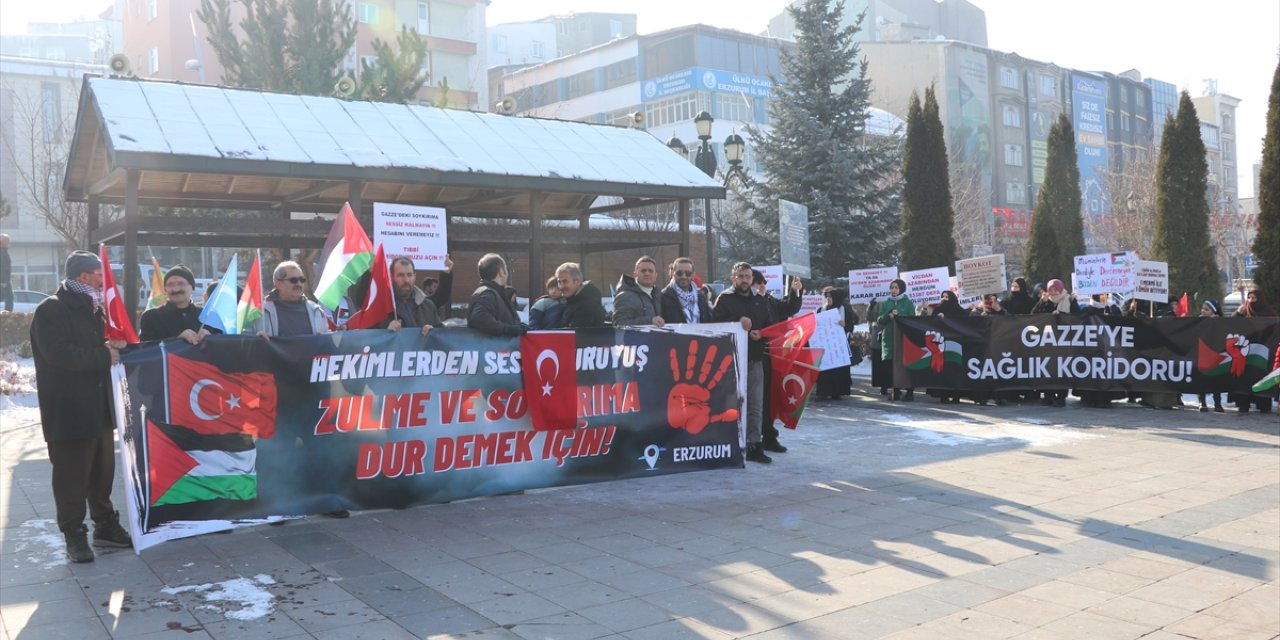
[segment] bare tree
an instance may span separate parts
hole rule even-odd
[[[67,164],[75,117],[74,111],[62,109],[63,104],[79,104],[79,85],[72,83],[63,84],[69,95],[44,91],[42,87],[16,86],[6,83],[5,89],[11,97],[8,110],[0,115],[2,125],[13,132],[12,136],[0,136],[5,152],[13,161],[16,175],[16,188],[11,201],[15,210],[32,212],[66,243],[68,249],[83,248],[87,242],[88,232],[87,206],[83,203],[65,201],[61,183]],[[118,214],[112,209],[104,206],[102,223],[108,222]]]
[[[1157,196],[1156,185],[1157,149],[1135,150],[1122,171],[1109,171],[1105,175],[1108,191],[1110,213],[1096,216],[1084,216],[1084,222],[1091,237],[1101,250],[1108,252],[1134,251],[1140,258],[1149,259],[1153,254],[1152,244],[1154,235]]]
[[[975,244],[991,244],[991,231],[988,220],[990,201],[987,188],[983,184],[982,173],[977,163],[963,160],[963,154],[957,151],[949,153],[949,180],[954,214],[952,235],[959,256],[966,258]]]

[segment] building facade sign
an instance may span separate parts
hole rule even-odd
[[[1103,79],[1073,74],[1071,78],[1072,100],[1072,118],[1076,136],[1076,148],[1083,208],[1088,215],[1101,215],[1109,212],[1106,181],[1105,176],[1109,166],[1107,139],[1107,82]]]
[[[773,95],[771,78],[698,67],[692,67],[647,80],[642,85],[642,101],[646,102],[660,99],[694,90],[701,90],[742,95],[748,98],[757,98],[772,99]]]

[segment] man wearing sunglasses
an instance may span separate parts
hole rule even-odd
[[[273,271],[274,289],[265,297],[262,315],[255,323],[254,329],[257,334],[264,337],[280,337],[323,334],[331,332],[327,318],[320,306],[306,297],[307,279],[296,261],[283,261]]]
[[[708,300],[701,293],[694,281],[696,272],[693,261],[687,257],[680,257],[673,262],[670,268],[672,276],[670,282],[661,292],[661,310],[664,320],[669,323],[711,323],[712,311]]]

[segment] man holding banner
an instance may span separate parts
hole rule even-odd
[[[285,261],[278,264],[273,273],[274,289],[268,294],[263,306],[262,315],[254,324],[254,332],[264,337],[307,335],[317,335],[331,332],[325,313],[320,306],[305,296],[307,279],[296,261]]]
[[[95,524],[93,546],[131,547],[131,538],[121,526],[110,499],[115,473],[113,404],[109,368],[119,362],[123,340],[104,341],[103,264],[97,254],[75,250],[66,260],[65,279],[56,293],[38,305],[30,329],[42,429],[52,467],[52,483],[58,528],[63,533],[68,557],[74,563],[92,562],[95,556],[89,545],[84,518],[87,510]]]
[[[762,444],[763,405],[765,386],[764,360],[766,356],[766,343],[760,331],[770,324],[770,304],[768,298],[753,293],[753,270],[751,265],[745,262],[738,262],[732,269],[732,288],[722,292],[717,299],[712,312],[712,321],[717,322],[739,322],[748,333],[747,438],[746,460],[764,464],[772,463],[772,459],[765,453]]]

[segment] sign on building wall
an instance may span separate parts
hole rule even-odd
[[[1107,100],[1107,85],[1104,79],[1073,74],[1071,78],[1072,98],[1072,120],[1075,131],[1077,162],[1080,175],[1080,185],[1083,209],[1088,215],[1101,215],[1109,212],[1106,180],[1105,175],[1108,169],[1107,126],[1106,104]]]
[[[767,77],[696,67],[692,67],[647,80],[642,85],[642,100],[646,102],[660,99],[694,90],[710,91],[742,95],[748,98],[772,99],[772,81]]]

